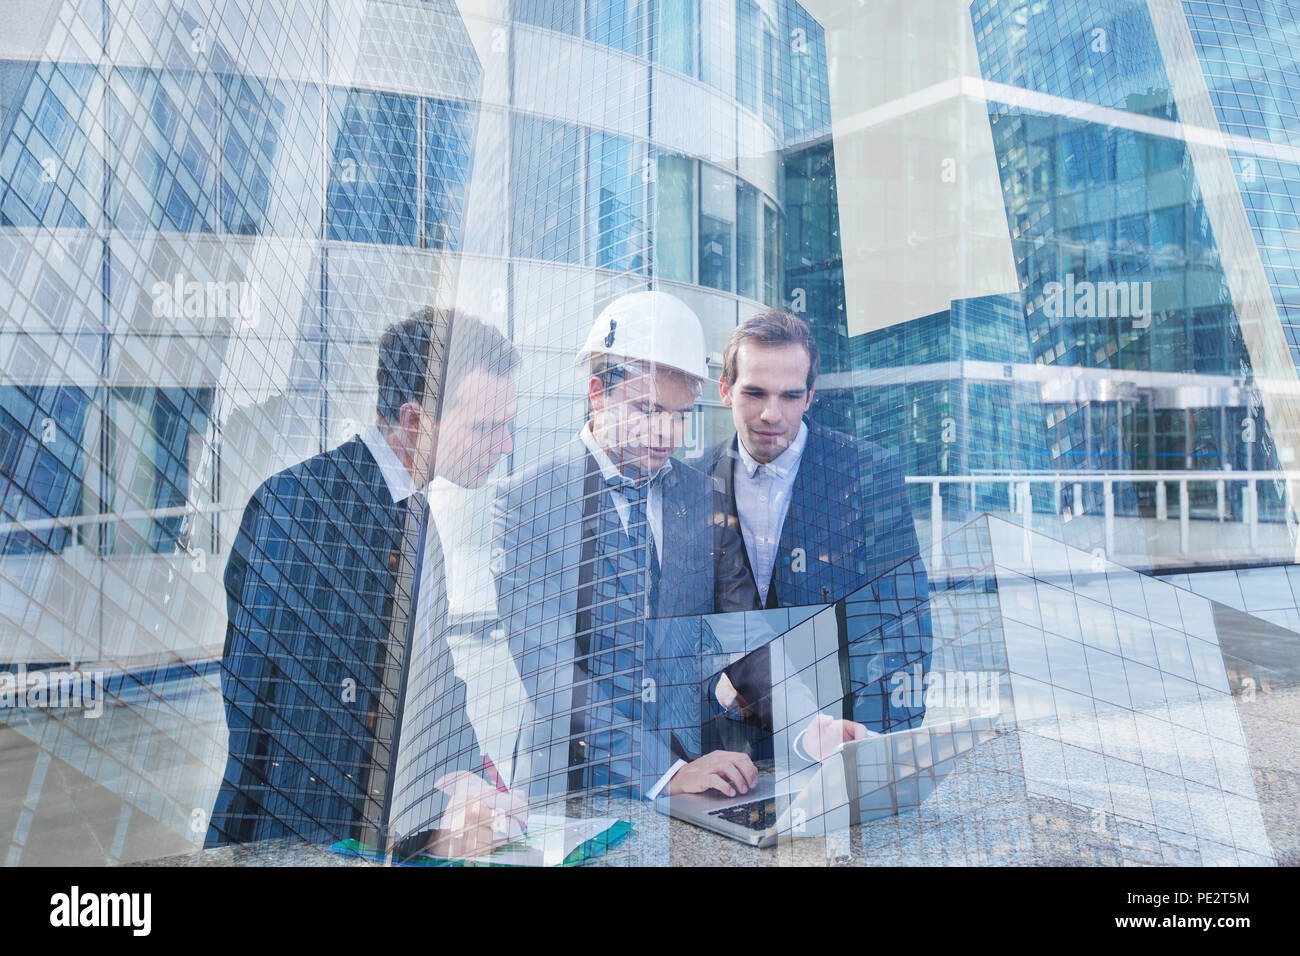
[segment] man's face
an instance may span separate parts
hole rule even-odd
[[[736,362],[736,382],[729,382],[724,378],[720,384],[720,393],[723,403],[732,409],[733,421],[741,441],[755,460],[765,463],[777,458],[791,443],[798,434],[802,417],[812,403],[813,391],[807,387],[810,358],[807,351],[799,344],[764,346],[746,342],[738,348]]]
[[[445,406],[436,433],[435,461],[437,475],[463,487],[476,488],[484,484],[501,459],[513,450],[511,426],[517,410],[516,392],[513,376],[495,374],[485,369],[474,369],[461,377],[445,400]]]
[[[653,474],[664,465],[682,443],[689,417],[694,408],[698,387],[696,380],[682,373],[631,364],[628,377],[605,389],[597,378],[590,379],[589,392],[593,411],[592,426],[594,437],[621,472],[630,477]]]

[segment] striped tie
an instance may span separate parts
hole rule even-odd
[[[588,657],[586,667],[588,678],[584,741],[585,761],[582,786],[589,790],[615,790],[635,784],[640,761],[642,709],[641,696],[645,656],[645,621],[652,583],[650,569],[657,562],[647,520],[648,481],[637,484],[613,478],[603,496],[596,543]],[[628,504],[627,527],[623,527],[615,503],[615,494],[622,494]]]

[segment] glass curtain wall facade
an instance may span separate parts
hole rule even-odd
[[[7,864],[134,862],[203,852],[234,862],[293,862],[295,846],[345,854],[478,856],[454,825],[457,805],[513,789],[539,833],[571,809],[633,823],[573,852],[611,862],[662,865],[708,858],[745,865],[856,862],[1268,863],[1300,860],[1272,777],[1298,769],[1261,744],[1258,708],[1294,709],[1300,618],[1293,488],[1300,350],[1300,151],[1293,4],[1146,0],[886,4],[876,15],[819,0],[355,0],[345,3],[170,0],[39,0],[0,20],[0,403],[0,753],[5,754],[0,830]],[[797,339],[793,378],[749,382],[760,346],[727,357],[732,331],[769,308],[807,325],[821,371],[767,463],[754,395],[807,388]],[[791,795],[717,812],[743,836],[690,822],[675,805],[719,751],[739,752]],[[834,757],[818,735],[843,720],[884,735]]]

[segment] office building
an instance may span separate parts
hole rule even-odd
[[[1014,523],[1046,549],[1054,542],[1103,566],[1169,574],[1158,593],[1198,594],[1271,625],[1266,664],[1242,650],[1206,687],[1205,707],[1232,707],[1245,679],[1286,687],[1300,599],[1259,596],[1295,561],[1294,461],[1300,293],[1295,5],[1268,0],[884,3],[867,16],[853,4],[784,0],[371,0],[205,3],[194,0],[22,0],[0,24],[0,671],[100,674],[102,718],[16,704],[1,720],[10,785],[0,800],[7,863],[134,861],[190,851],[205,842],[232,732],[222,707],[221,658],[230,620],[224,578],[246,504],[266,478],[348,441],[374,423],[378,342],[388,325],[427,305],[454,306],[500,330],[522,353],[512,450],[495,477],[515,476],[559,450],[585,421],[588,378],[574,357],[597,312],[622,293],[654,287],[683,299],[702,320],[709,373],[679,457],[701,453],[733,430],[715,387],[729,331],[761,307],[781,305],[808,319],[824,355],[813,419],[887,448],[902,462],[916,528],[940,604],[961,588],[948,569],[979,565],[1000,590],[1010,557],[956,529]],[[447,560],[448,634],[480,746],[509,775],[529,703],[501,631],[491,556],[492,490],[440,482],[429,498]],[[1239,785],[1255,754],[1244,723],[1213,793],[1266,804],[1238,835],[1177,826],[1147,796],[1151,820],[1124,807],[1140,785],[1116,775],[1106,797],[1070,801],[1069,815],[1149,823],[1170,849],[1132,857],[1170,862],[1287,860],[1266,794]],[[403,825],[427,825],[446,729],[424,721],[427,686],[417,693],[396,789]],[[1027,821],[1093,763],[1052,773],[1024,763],[1016,795]],[[309,797],[268,786],[258,799],[292,829],[314,819]],[[1190,648],[1224,654],[1221,633],[1181,628]],[[368,749],[364,722],[334,731],[341,746]],[[1127,754],[1079,757],[1148,767],[1146,743]],[[1092,594],[1090,599],[1153,623],[1158,613]],[[1039,680],[1007,651],[999,673]],[[1036,640],[1075,639],[1042,624]],[[990,759],[1013,766],[1006,740]]]

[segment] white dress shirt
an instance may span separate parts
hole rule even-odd
[[[739,455],[733,473],[737,510],[743,537],[761,600],[766,603],[782,531],[808,434],[807,423],[801,422],[799,432],[789,446],[769,463],[758,463],[737,437]],[[804,739],[817,715],[823,713],[816,696],[803,682],[782,649],[780,676],[773,675],[773,683],[781,685],[783,693],[773,693],[775,727],[794,728],[809,721],[798,733],[794,745],[796,753],[805,752]],[[724,616],[715,627],[715,636],[722,637],[728,624]],[[774,656],[772,665],[775,672],[778,665]],[[756,635],[749,635],[749,648]],[[759,635],[756,643],[767,643]]]
[[[360,436],[377,462],[394,503],[403,503],[418,491],[425,490],[416,488],[409,473],[376,425]],[[429,618],[434,602],[420,599],[428,593],[429,579],[433,565],[430,556],[437,532],[426,493],[424,497],[424,518],[429,524],[424,539],[424,552],[421,562],[421,581],[417,595],[416,620],[414,633],[420,635],[419,646],[426,648],[431,645],[433,636],[431,629],[434,623]]]
[[[372,426],[369,430],[360,436],[377,463],[393,500],[396,503],[404,501],[417,490],[414,486],[411,476],[377,426]]]
[[[793,442],[771,462],[759,463],[747,450],[742,439],[738,437],[738,458],[734,465],[733,478],[737,510],[744,542],[761,602],[766,603],[783,526],[788,510],[793,487],[807,439],[807,424],[801,421],[800,428]]]

